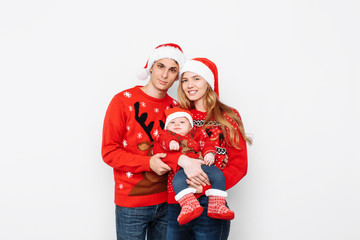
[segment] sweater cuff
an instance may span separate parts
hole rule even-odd
[[[196,189],[192,188],[188,187],[190,188],[187,188],[181,191],[175,196],[175,200],[177,201],[186,195],[190,193],[195,193],[196,191]]]
[[[152,171],[152,169],[150,167],[150,161],[151,157],[147,156],[146,157],[148,163],[143,167],[146,167],[146,170],[144,171]]]
[[[214,189],[210,189],[205,192],[206,196],[217,196],[226,197],[228,196],[227,192],[223,191],[224,190]]]
[[[166,157],[162,160],[176,173],[177,172],[179,168],[178,165],[178,160],[182,154],[181,152],[168,152]]]
[[[213,153],[215,156],[216,152],[212,150],[209,150],[205,152],[204,151],[203,156],[206,156],[206,154],[211,153]]]

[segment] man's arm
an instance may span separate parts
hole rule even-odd
[[[109,105],[105,116],[103,128],[102,151],[102,156],[105,163],[112,167],[116,169],[120,169],[123,171],[140,172],[147,171],[151,171],[150,163],[150,159],[153,158],[153,162],[157,162],[159,156],[145,156],[132,153],[125,150],[122,140],[124,134],[126,130],[126,119],[124,106],[121,100],[117,94],[112,100]],[[160,164],[152,164],[153,168],[157,169],[153,166],[159,165]]]

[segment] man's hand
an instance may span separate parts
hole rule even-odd
[[[196,192],[194,193],[202,193],[203,191],[203,186],[201,185],[194,184],[194,183],[187,179],[186,181],[189,187],[196,189]]]
[[[206,185],[210,185],[210,182],[208,177],[206,173],[202,170],[201,166],[204,162],[202,161],[204,160],[191,158],[185,155],[181,155],[178,161],[178,165],[183,168],[186,175],[189,180],[195,184],[204,186]]]
[[[166,153],[158,153],[154,155],[150,158],[150,169],[156,173],[156,174],[160,176],[165,174],[172,169],[166,164],[162,161],[162,158],[166,157]]]
[[[172,140],[171,142],[170,140],[169,147],[170,150],[175,150],[175,151],[179,150],[179,146],[180,147],[178,142],[174,140]]]

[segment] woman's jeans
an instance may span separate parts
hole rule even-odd
[[[168,204],[168,210],[169,214],[167,236],[167,240],[205,240],[226,240],[228,237],[230,229],[230,221],[211,218],[207,216],[208,197],[204,195],[198,199],[201,205],[204,209],[203,213],[197,218],[184,225],[179,225],[177,218],[181,210],[180,204]]]
[[[144,240],[147,234],[147,240],[165,240],[166,238],[168,219],[168,203],[163,203],[158,205],[143,207],[138,207],[132,208],[116,206],[116,222],[117,240]]]

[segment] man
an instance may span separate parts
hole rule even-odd
[[[105,117],[103,131],[102,154],[104,162],[111,166],[114,170],[115,190],[116,218],[117,239],[145,239],[145,234],[149,240],[154,239],[158,240],[166,239],[167,219],[167,192],[166,188],[167,182],[167,172],[172,169],[161,160],[167,155],[162,153],[151,156],[151,151],[154,140],[159,130],[164,128],[165,119],[164,110],[178,105],[178,102],[167,95],[167,91],[178,78],[180,69],[185,61],[184,55],[181,48],[177,44],[168,43],[156,47],[139,77],[145,79],[150,76],[149,82],[144,86],[138,86],[123,91],[114,96],[108,107]],[[204,179],[207,175],[199,176],[201,169],[199,163],[196,171],[191,172],[194,167],[186,166],[187,161],[180,161],[183,158],[179,155],[179,165],[188,170],[188,177]]]

